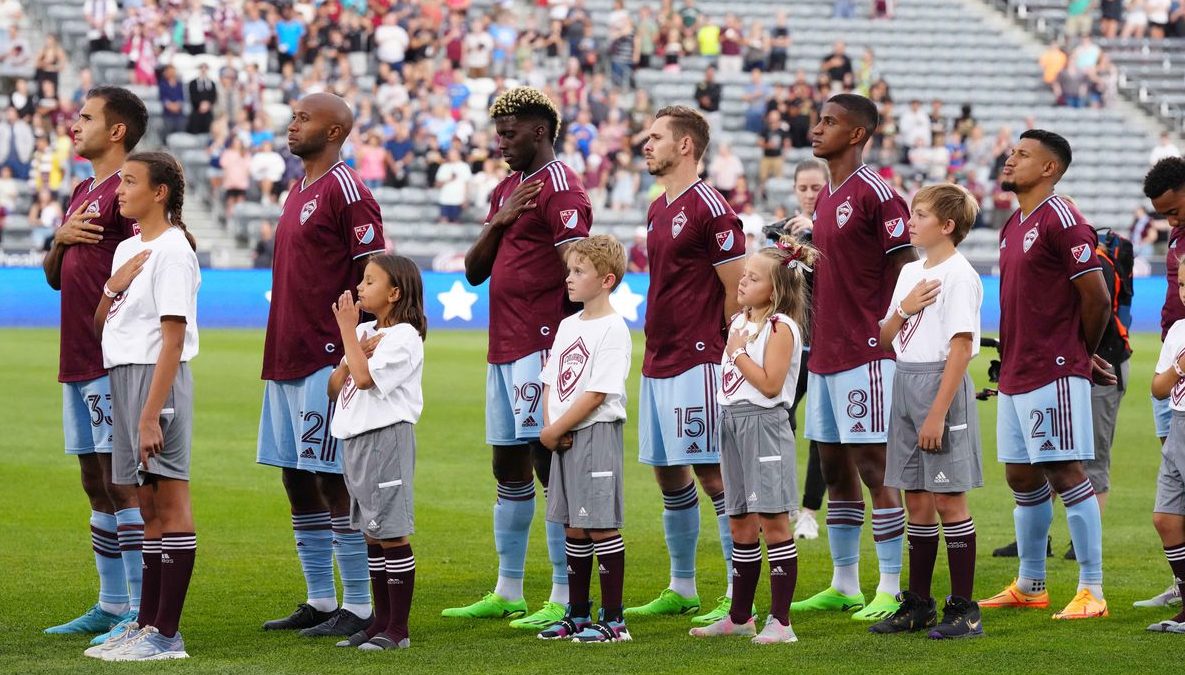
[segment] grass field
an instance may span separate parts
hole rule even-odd
[[[1163,590],[1170,576],[1150,518],[1159,454],[1151,423],[1148,383],[1159,345],[1154,335],[1138,335],[1129,394],[1123,404],[1114,452],[1112,499],[1104,516],[1106,586],[1112,617],[1084,622],[1052,622],[1048,616],[1074,595],[1077,564],[1060,559],[1069,539],[1059,506],[1052,531],[1057,558],[1049,562],[1051,611],[985,611],[986,639],[938,644],[917,636],[875,637],[847,617],[804,614],[793,617],[800,644],[758,649],[743,641],[694,641],[684,619],[632,621],[633,643],[598,647],[543,643],[498,621],[464,623],[440,619],[441,608],[469,602],[492,587],[496,563],[491,537],[491,507],[494,491],[483,433],[484,333],[432,332],[427,343],[424,414],[418,427],[417,534],[412,538],[418,564],[411,650],[378,655],[334,648],[330,642],[260,631],[262,621],[287,614],[305,596],[278,471],[254,464],[261,386],[262,331],[203,331],[201,356],[193,363],[197,406],[192,473],[199,555],[182,626],[192,660],[152,668],[183,672],[372,672],[378,669],[417,672],[726,672],[788,670],[815,672],[914,672],[944,670],[1080,672],[1084,671],[1171,672],[1178,668],[1182,637],[1144,633],[1146,624],[1169,616],[1164,610],[1133,610],[1132,601]],[[94,662],[82,656],[85,638],[42,635],[42,628],[71,618],[95,601],[97,582],[87,532],[88,507],[79,485],[76,461],[62,454],[60,391],[56,383],[57,333],[49,330],[0,330],[0,375],[6,417],[0,443],[0,567],[0,659],[1,672],[145,671],[149,668]],[[661,530],[661,499],[648,469],[636,463],[635,419],[626,424],[626,605],[647,601],[667,582],[667,558]],[[978,596],[992,594],[1015,576],[1016,561],[990,558],[990,549],[1012,540],[1012,501],[994,456],[994,402],[980,406],[987,486],[970,497],[979,535]],[[709,502],[701,500],[705,526],[699,549],[699,585],[705,601],[723,591],[724,573]],[[831,577],[826,539],[800,543],[799,598],[821,589]],[[528,558],[527,591],[532,608],[546,597],[549,581],[540,503]],[[866,593],[875,588],[877,574],[870,532],[864,534],[862,576]],[[940,555],[934,594],[948,591],[944,556]],[[987,357],[975,362],[976,384],[985,385]],[[641,341],[637,338],[631,391],[636,393]],[[759,611],[769,606],[765,581],[758,589]]]

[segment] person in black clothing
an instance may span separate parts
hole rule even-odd
[[[186,130],[191,134],[207,134],[214,119],[214,106],[218,99],[218,92],[214,81],[209,75],[209,66],[203,62],[199,67],[199,76],[188,84],[189,101],[191,109]]]

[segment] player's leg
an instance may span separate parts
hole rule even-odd
[[[884,485],[885,460],[886,448],[885,444],[844,445],[850,455],[854,457],[861,480],[869,489],[872,499],[873,536],[878,559],[880,578],[874,599],[863,609],[855,613],[852,618],[863,620],[880,620],[892,615],[900,605],[895,599],[900,590],[900,575],[903,563],[906,518],[899,490]]]
[[[932,580],[937,554],[939,525],[933,494],[922,489],[908,489],[920,483],[912,483],[905,491],[905,503],[908,516],[907,532],[909,553],[909,587],[898,595],[899,606],[896,611],[869,627],[870,633],[887,634],[919,631],[933,626],[937,623],[936,605],[932,595]],[[912,457],[920,466],[919,450]],[[921,473],[921,466],[915,471],[906,470],[902,473]]]
[[[579,459],[573,451],[581,452],[576,446],[574,437],[572,447],[551,459],[549,468],[546,515],[548,523],[557,522],[565,533],[565,551],[569,598],[564,616],[538,632],[537,637],[544,640],[558,640],[571,639],[591,624],[590,582],[594,551],[593,542],[585,528],[567,526],[572,519],[569,509],[569,502],[589,493],[582,489],[586,480],[587,469],[581,470]]]
[[[526,617],[512,622],[515,626],[535,629],[542,625],[553,623],[557,613],[562,617],[569,601],[569,582],[567,574],[566,551],[566,538],[563,523],[545,520],[545,532],[549,561],[552,567],[552,584],[550,597],[539,610],[534,613],[539,616]],[[532,463],[536,477],[542,486],[545,502],[548,498],[553,453],[535,439],[529,443]]]
[[[351,498],[342,473],[321,472],[316,474],[318,491],[324,504],[329,508],[333,556],[336,560],[342,583],[342,603],[330,618],[318,625],[299,631],[302,636],[310,637],[333,636],[349,636],[370,627],[373,618],[367,545],[363,534],[351,521]]]
[[[691,411],[702,405],[707,428],[702,438],[705,444],[705,452],[695,456],[687,455],[694,472],[704,492],[712,502],[724,566],[726,587],[725,593],[718,598],[716,607],[711,611],[693,618],[691,622],[704,625],[720,620],[731,608],[733,575],[732,570],[732,543],[730,520],[725,511],[724,485],[719,462],[720,452],[717,428],[720,424],[720,409],[716,400],[720,377],[719,366],[715,364],[706,364],[689,371],[679,378],[679,398],[684,401],[684,423],[691,432],[690,424],[695,418]],[[789,436],[786,440],[792,443],[793,436]]]
[[[583,627],[574,637],[574,641],[584,643],[622,642],[632,640],[632,636],[625,623],[623,601],[625,561],[625,545],[619,529],[607,528],[584,530],[591,541],[595,553],[599,578],[601,612],[597,621]]]
[[[974,637],[983,634],[979,605],[971,600],[974,582],[976,547],[976,538],[973,520],[969,511],[965,492],[934,494],[935,505],[942,522],[943,535],[946,543],[952,594],[946,600],[941,621],[928,636],[935,639]]]
[[[789,513],[760,513],[760,527],[766,544],[769,567],[769,578],[771,598],[769,614],[761,631],[752,641],[756,644],[773,644],[797,642],[797,637],[792,628],[789,614],[797,581],[798,571],[797,549],[790,526]]]
[[[809,454],[801,508],[795,521],[794,532],[796,538],[812,540],[818,538],[818,527],[816,515],[822,506],[822,501],[826,488],[820,469],[817,445],[814,441],[809,441]],[[809,382],[809,349],[804,349],[801,353],[801,362],[795,400],[789,412],[792,429],[797,432],[797,410],[800,403],[805,397]]]
[[[1179,596],[1185,596],[1185,483],[1178,468],[1172,466],[1167,473],[1162,462],[1161,476],[1158,481],[1157,510],[1153,515],[1153,522],[1161,539],[1166,557],[1176,582]],[[1185,608],[1171,618],[1148,626],[1148,631],[1185,633]],[[1175,480],[1169,478],[1169,474],[1175,474]]]
[[[693,618],[691,622],[705,625],[717,621],[730,612],[733,593],[732,555],[733,547],[730,519],[725,512],[725,498],[724,485],[719,464],[694,464],[692,469],[704,492],[711,499],[717,522],[718,533],[725,565],[726,589],[724,595],[718,598],[716,607],[707,613]]]
[[[1172,411],[1168,399],[1151,398],[1156,435],[1163,446],[1167,438],[1172,417]],[[1177,606],[1182,604],[1182,596],[1174,580],[1163,592],[1145,600],[1140,600],[1133,603],[1134,607],[1150,607]]]
[[[361,651],[377,651],[409,648],[410,644],[408,622],[415,586],[415,560],[408,536],[377,539],[382,556],[386,582],[381,592],[386,596],[387,615],[384,624],[375,631],[373,626],[338,643],[339,648],[355,646]],[[356,645],[354,643],[372,632],[369,639]]]
[[[761,522],[757,513],[739,513],[729,517],[730,532],[734,547],[732,560],[733,576],[733,600],[727,613],[705,626],[691,629],[690,633],[693,637],[756,636],[755,619],[751,610],[760,574],[762,557],[760,539]]]
[[[663,528],[670,561],[670,573],[668,586],[652,601],[639,607],[627,608],[626,616],[681,615],[691,614],[700,609],[700,601],[696,584],[696,553],[700,524],[699,500],[691,466],[653,466],[654,476],[663,497]]]

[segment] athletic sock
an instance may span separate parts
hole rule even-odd
[[[1171,568],[1178,591],[1180,597],[1185,597],[1185,542],[1178,545],[1164,548],[1164,552]],[[1182,610],[1181,615],[1185,615],[1185,606]]]
[[[371,616],[370,580],[367,559],[367,546],[362,532],[350,528],[350,516],[347,514],[331,516],[332,538],[332,546],[342,583],[342,608],[363,619]]]
[[[789,609],[793,599],[798,573],[798,552],[794,538],[787,541],[778,543],[767,543],[767,554],[770,570],[770,587],[771,595],[770,614],[783,625],[789,625]]]
[[[410,543],[402,546],[384,549],[385,564],[386,568],[389,618],[385,630],[388,637],[397,642],[409,636],[408,621],[414,591],[415,573],[415,560]]]
[[[733,546],[728,516],[725,513],[725,496],[723,490],[719,493],[711,496],[713,507],[717,520],[719,537],[723,555],[727,586],[726,597],[732,598],[732,573],[731,559]]]
[[[865,502],[861,501],[848,501],[828,500],[826,522],[830,551],[833,563],[833,574],[832,587],[844,595],[853,595],[860,592],[858,569],[860,553],[860,534],[864,519]]]
[[[337,608],[337,597],[333,572],[333,537],[330,513],[326,511],[299,514],[293,513],[291,517],[298,556],[306,583],[307,593],[307,603],[319,611],[332,611]]]
[[[161,568],[162,540],[158,538],[145,538],[142,544],[142,587],[141,602],[136,620],[137,624],[142,627],[156,624],[161,588]]]
[[[535,509],[535,482],[531,481],[497,482],[497,499],[494,506],[494,539],[499,560],[498,581],[495,593],[507,601],[516,602],[523,598],[522,582],[525,572],[525,562],[530,531]]]
[[[545,530],[549,560],[552,566],[552,587],[549,601],[561,604],[568,604],[570,593],[568,585],[565,529],[562,523],[546,521]],[[545,485],[543,489],[546,503],[549,488]]]
[[[1047,482],[1035,490],[1028,492],[1013,491],[1016,507],[1014,511],[1014,520],[1019,562],[1019,579],[1031,582],[1039,581],[1043,591],[1046,577],[1046,562],[1047,538],[1053,517],[1052,490]],[[1022,588],[1022,592],[1030,593],[1040,591],[1027,591]],[[1029,588],[1035,587],[1030,583]]]
[[[593,544],[597,560],[601,595],[600,601],[604,621],[621,621],[623,613],[623,594],[625,559],[625,548],[623,538],[620,534]]]
[[[887,509],[873,509],[873,532],[878,561],[880,576],[877,592],[896,596],[900,591],[900,575],[903,565],[903,548],[906,520],[905,511],[901,506]]]
[[[366,629],[367,637],[373,637],[384,630],[389,622],[390,608],[385,556],[382,546],[375,544],[367,544],[368,566],[374,610],[374,617],[370,627]]]
[[[663,515],[664,533],[670,560],[671,589],[683,597],[693,597],[698,595],[695,584],[696,564],[696,549],[698,542],[700,523],[699,503],[695,483],[691,482],[684,487],[670,492],[663,491],[664,510]]]
[[[115,515],[92,510],[90,520],[90,525],[95,562],[99,577],[99,606],[109,613],[119,615],[127,612],[130,601],[124,566],[121,556],[117,530],[117,521]]]
[[[939,528],[938,524],[925,524],[907,523],[907,536],[909,552],[909,576],[908,591],[922,599],[930,598],[932,594],[932,581],[938,548]]]
[[[1079,591],[1088,587],[1097,599],[1103,599],[1102,588],[1103,577],[1102,560],[1102,531],[1101,516],[1096,495],[1091,483],[1088,479],[1060,494],[1066,511],[1068,527],[1079,568]]]
[[[131,611],[137,611],[140,605],[143,565],[142,547],[144,532],[144,522],[139,507],[132,507],[117,511],[115,515],[121,558],[128,589]]]
[[[566,538],[566,571],[569,581],[570,615],[574,617],[591,617],[590,591],[591,571],[595,546],[591,539]]]
[[[973,518],[969,518],[963,521],[942,524],[943,533],[946,544],[952,595],[968,600],[972,598],[974,583],[976,552],[976,535]]]
[[[196,535],[192,532],[163,533],[161,544],[161,591],[155,626],[163,637],[170,637],[176,636],[194,565],[196,550]]]
[[[758,541],[750,544],[734,543],[732,559],[733,581],[734,594],[729,615],[734,624],[745,624],[752,618],[751,611],[760,572],[762,558],[761,547]]]

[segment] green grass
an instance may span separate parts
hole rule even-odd
[[[1113,463],[1113,493],[1105,519],[1105,567],[1111,618],[1084,622],[1052,622],[1048,615],[1072,598],[1077,578],[1076,564],[1059,558],[1069,540],[1060,506],[1052,530],[1058,558],[1049,562],[1052,610],[986,612],[986,639],[936,644],[917,636],[875,637],[865,632],[866,625],[839,616],[795,615],[799,645],[758,649],[742,641],[695,642],[684,619],[634,621],[632,644],[592,647],[541,642],[498,621],[462,622],[441,620],[440,609],[469,602],[492,586],[496,563],[491,537],[491,507],[494,491],[483,434],[484,334],[437,331],[428,340],[424,415],[418,427],[417,534],[412,538],[418,563],[416,597],[411,619],[413,647],[406,652],[368,655],[288,634],[262,633],[263,620],[285,615],[305,598],[278,470],[254,464],[260,397],[261,332],[204,330],[201,355],[194,363],[197,409],[192,472],[199,555],[182,626],[192,659],[166,668],[186,672],[359,672],[394,669],[422,672],[569,672],[802,670],[902,672],[971,669],[982,671],[1177,670],[1182,638],[1144,633],[1146,624],[1167,617],[1165,610],[1133,610],[1131,602],[1163,590],[1170,575],[1150,519],[1159,452],[1152,428],[1148,383],[1159,345],[1154,335],[1138,335],[1130,392],[1122,407]],[[5,422],[0,444],[0,666],[2,672],[147,671],[147,667],[106,667],[83,657],[84,638],[42,635],[42,628],[69,619],[94,602],[97,585],[87,531],[88,506],[79,485],[76,462],[62,453],[59,385],[54,382],[58,343],[54,330],[0,330],[0,366]],[[635,419],[626,427],[627,605],[649,600],[667,582],[667,559],[661,531],[661,499],[648,469],[636,463]],[[980,539],[976,594],[989,596],[1013,578],[1017,562],[990,558],[990,549],[1012,540],[1012,502],[994,453],[994,402],[980,405],[987,486],[970,497]],[[699,553],[700,589],[705,602],[723,590],[724,577],[710,504],[701,503],[705,526]],[[826,540],[800,544],[799,598],[821,589],[829,580],[830,566]],[[528,562],[527,591],[532,607],[546,598],[550,575],[542,532],[543,504],[539,505]],[[866,592],[875,588],[877,573],[870,534],[864,533],[862,577]],[[942,555],[934,582],[936,596],[949,589]],[[987,357],[975,361],[976,382],[984,386]],[[642,355],[637,335],[632,393]],[[768,607],[765,583],[758,590],[758,608]]]

